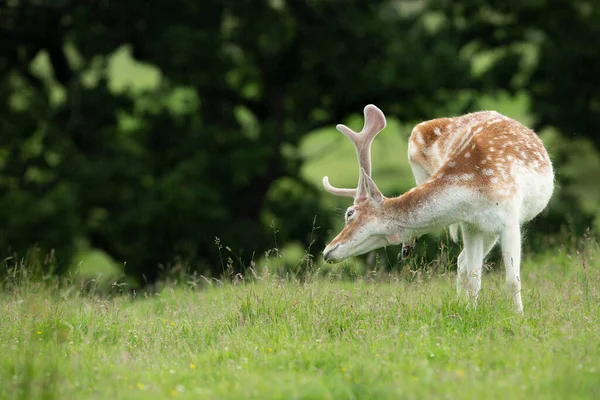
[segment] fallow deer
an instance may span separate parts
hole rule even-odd
[[[343,189],[332,187],[326,175],[323,179],[324,188],[334,195],[352,197],[355,203],[345,211],[345,228],[324,248],[323,255],[326,262],[335,262],[385,246],[400,244],[436,229],[449,227],[455,237],[459,225],[462,235],[463,249],[458,258],[457,288],[459,293],[465,291],[475,301],[480,290],[483,260],[499,239],[506,271],[506,283],[518,311],[523,313],[520,272],[521,252],[521,225],[537,216],[547,205],[553,193],[554,181],[553,166],[541,140],[532,130],[512,119],[493,111],[482,111],[451,118],[441,118],[423,122],[414,127],[410,136],[408,150],[409,161],[417,186],[398,197],[388,198],[381,193],[371,177],[371,145],[374,138],[386,125],[385,115],[375,105],[367,105],[364,110],[365,121],[363,129],[358,133],[343,125],[337,125],[337,129],[354,143],[359,163],[359,180],[357,189]]]

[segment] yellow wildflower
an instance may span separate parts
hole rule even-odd
[[[273,352],[273,349],[272,348],[268,348],[268,352],[271,352],[269,353]]]
[[[42,334],[42,331],[38,331],[37,334],[40,335]]]
[[[137,383],[137,388],[141,390],[143,390],[145,387],[146,386],[141,383]]]
[[[196,365],[192,363],[189,365],[190,369],[195,369],[196,367]]]
[[[179,395],[179,392],[176,390],[174,389],[170,391],[170,395],[173,397],[175,397]]]

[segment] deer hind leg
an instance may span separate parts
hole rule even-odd
[[[513,299],[515,305],[519,313],[523,313],[523,306],[521,296],[520,263],[521,259],[521,235],[519,223],[515,222],[514,223],[507,225],[501,234],[501,241],[502,253],[506,271],[506,282],[508,290]]]
[[[464,247],[458,258],[458,263],[457,268],[458,272],[457,283],[457,290],[460,295],[466,287],[469,296],[476,298],[481,286],[481,278],[483,261],[487,255],[495,245],[498,239],[498,235],[488,235],[478,232],[470,231],[463,226],[460,227],[463,234],[463,239]],[[479,247],[482,251],[480,252]]]
[[[464,287],[470,299],[476,300],[481,286],[481,276],[483,260],[484,255],[483,250],[484,235],[476,230],[466,228],[463,224],[463,241],[464,247],[463,251],[459,257],[459,282],[460,287]]]

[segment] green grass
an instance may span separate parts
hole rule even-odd
[[[8,285],[0,294],[0,398],[224,398],[361,398],[461,398],[596,398],[600,390],[600,262],[598,254],[557,251],[553,254],[528,260],[523,266],[525,317],[516,316],[503,290],[503,277],[496,272],[485,275],[481,300],[477,310],[456,301],[453,273],[412,273],[406,270],[392,277],[373,273],[351,282],[316,277],[300,284],[265,275],[238,285],[196,282],[167,285],[155,294],[104,296],[81,295],[77,281],[67,286],[36,284],[27,280]],[[356,186],[358,169],[352,144],[332,127],[309,134],[300,147],[306,161],[301,174],[319,187],[323,175],[328,175],[335,186]],[[388,127],[373,144],[373,176],[385,195],[398,195],[414,185],[407,159],[407,139],[412,127],[389,118]],[[160,82],[160,71],[131,59],[128,48],[122,48],[107,60],[111,91],[154,89]],[[481,98],[479,109],[494,109],[529,124],[526,95],[511,97],[501,95]],[[91,254],[83,258],[78,273],[92,275],[100,271],[93,266],[108,263],[101,255]],[[40,76],[50,75],[42,56],[32,68]],[[349,206],[350,200],[325,196],[331,206]],[[357,130],[363,125],[359,109],[356,116],[345,123]],[[97,72],[91,71],[86,79],[93,83]],[[56,89],[56,101],[61,101],[61,91]]]
[[[374,272],[352,282],[318,278],[300,282],[284,281],[264,273],[258,278],[237,284],[197,281],[166,285],[155,294],[102,297],[81,295],[77,286],[44,285],[23,281],[7,285],[0,298],[0,398],[205,398],[209,399],[268,398],[360,399],[483,398],[596,398],[600,390],[600,258],[598,252],[569,252],[558,250],[553,254],[523,263],[525,317],[515,314],[503,289],[503,277],[497,272],[485,274],[480,302],[476,309],[456,300],[453,272],[415,273],[405,270],[400,275],[383,276]]]

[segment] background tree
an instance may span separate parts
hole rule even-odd
[[[25,1],[5,2],[0,11],[0,102],[0,169],[0,221],[3,250],[22,252],[36,242],[43,251],[53,248],[65,267],[78,239],[82,238],[124,264],[128,274],[154,281],[160,274],[160,267],[178,259],[218,274],[222,268],[214,237],[218,237],[245,266],[253,254],[273,246],[273,229],[278,230],[279,240],[309,242],[315,215],[319,226],[326,228],[330,222],[320,203],[320,191],[300,178],[299,139],[317,127],[336,123],[373,101],[404,121],[422,119],[452,100],[455,89],[469,87],[468,61],[457,58],[458,43],[448,28],[432,29],[420,15],[426,11],[403,2],[359,1],[341,4],[329,1],[222,1],[86,2],[64,0],[35,6]],[[108,57],[126,44],[135,58],[160,70],[159,85],[147,91],[113,89],[108,69]],[[325,238],[323,228],[313,236],[315,250],[320,249]],[[273,218],[286,223],[272,228]]]
[[[125,265],[125,272],[142,280],[158,279],[162,267],[178,262],[219,275],[230,256],[236,269],[242,269],[258,254],[278,244],[297,242],[314,252],[321,250],[332,222],[320,190],[300,174],[304,160],[298,148],[303,138],[317,128],[334,125],[361,111],[365,104],[376,103],[390,117],[408,123],[480,109],[482,98],[502,92],[526,97],[535,128],[542,132],[557,165],[559,184],[550,212],[536,221],[536,232],[556,233],[569,221],[576,232],[595,222],[600,226],[600,190],[595,172],[600,166],[598,130],[600,126],[599,55],[594,44],[600,37],[600,10],[595,1],[539,0],[529,2],[431,1],[228,0],[128,2],[60,0],[36,2],[13,0],[0,3],[0,248],[6,254],[23,254],[33,246],[43,255],[53,249],[58,260],[57,273],[65,269],[82,242],[101,250]],[[146,73],[119,85],[115,77],[123,66],[115,61],[120,56],[132,56]]]

